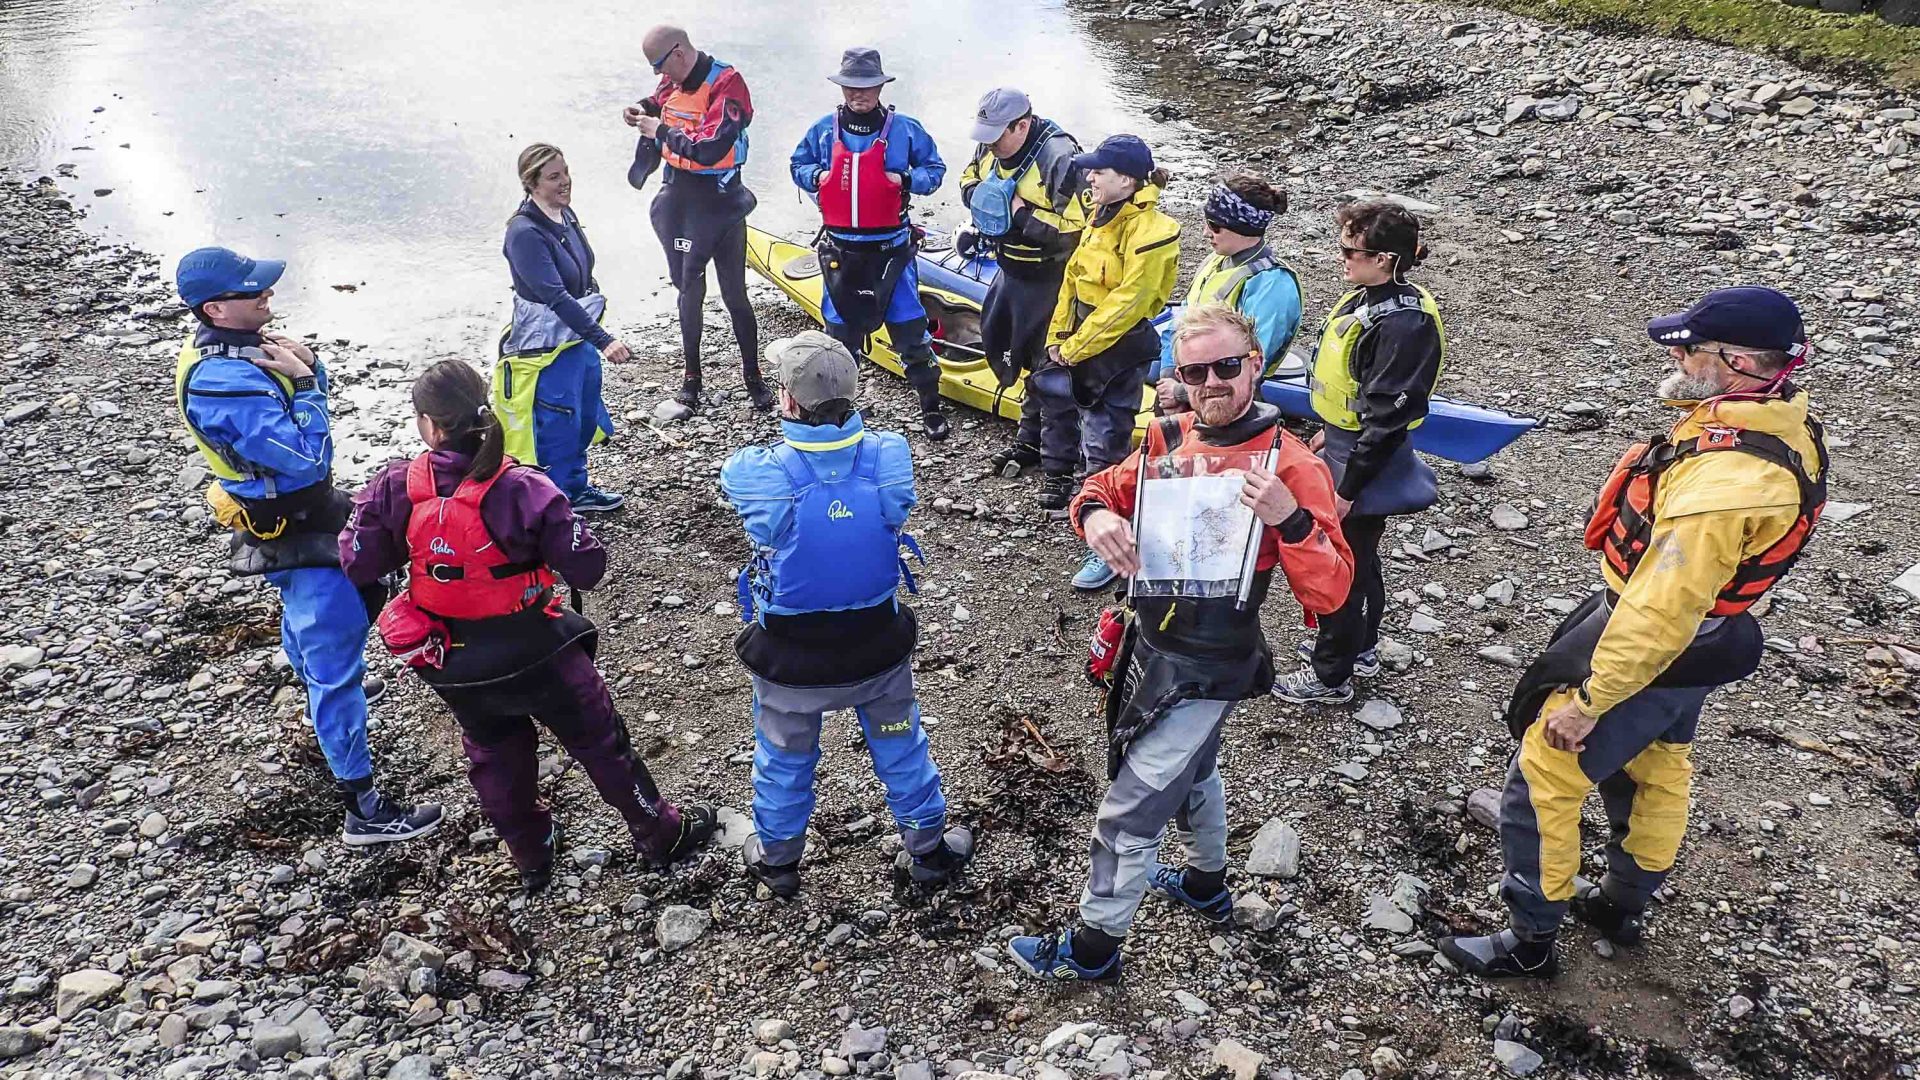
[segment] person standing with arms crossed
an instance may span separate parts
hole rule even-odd
[[[1334,474],[1343,530],[1355,558],[1355,584],[1342,607],[1321,620],[1316,638],[1298,646],[1305,667],[1275,682],[1274,697],[1297,704],[1339,704],[1353,699],[1353,675],[1372,677],[1381,670],[1376,648],[1386,600],[1380,546],[1390,517],[1414,513],[1432,506],[1438,497],[1436,477],[1413,449],[1409,433],[1423,422],[1446,357],[1445,330],[1436,301],[1425,288],[1407,282],[1405,274],[1427,258],[1416,215],[1385,200],[1350,204],[1335,213],[1344,276],[1356,287],[1337,302],[1320,337],[1311,374],[1311,404],[1324,425],[1313,444]]]
[[[702,342],[707,265],[711,262],[740,352],[743,385],[755,409],[771,410],[775,401],[759,370],[757,321],[746,291],[746,219],[758,202],[743,180],[753,108],[747,85],[736,68],[694,48],[684,29],[660,24],[647,31],[641,46],[660,83],[651,96],[624,110],[623,120],[640,131],[640,144],[628,180],[639,189],[654,166],[662,166],[662,187],[651,206],[650,219],[664,250],[671,282],[678,293],[678,314],[684,358],[682,384],[673,399],[690,410],[699,408],[702,385]]]
[[[825,226],[817,247],[824,283],[822,316],[827,332],[857,356],[864,353],[868,337],[883,325],[918,397],[925,434],[938,442],[952,432],[939,395],[940,367],[931,347],[928,318],[919,296],[916,258],[920,241],[908,215],[911,195],[932,195],[947,173],[933,139],[916,120],[881,104],[882,88],[895,79],[884,72],[878,51],[856,46],[844,51],[841,70],[828,78],[842,89],[843,105],[814,124],[796,146],[789,163],[794,184],[817,200]]]

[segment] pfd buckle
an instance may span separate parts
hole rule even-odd
[[[438,583],[451,583],[459,580],[464,576],[457,572],[460,568],[447,564],[428,564],[426,568],[428,572],[428,576]],[[442,576],[443,571],[447,572],[451,576]]]

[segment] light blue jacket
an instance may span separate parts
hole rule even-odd
[[[917,500],[912,471],[911,452],[906,437],[896,432],[867,432],[857,411],[842,425],[809,425],[782,419],[784,441],[805,453],[807,462],[824,481],[839,481],[851,473],[861,439],[866,442],[866,452],[880,454],[877,475],[885,524],[896,531],[902,528]],[[796,498],[786,472],[774,458],[773,446],[755,445],[737,450],[721,468],[722,492],[742,518],[748,536],[757,547],[778,548],[789,532]]]
[[[1236,309],[1254,321],[1259,345],[1266,360],[1266,371],[1270,372],[1284,360],[1284,350],[1296,334],[1303,315],[1303,302],[1297,281],[1293,273],[1277,267],[1250,277],[1241,288]],[[1173,362],[1171,329],[1178,323],[1176,319],[1168,322],[1168,332],[1163,334],[1161,360],[1149,374],[1150,382],[1172,373]]]

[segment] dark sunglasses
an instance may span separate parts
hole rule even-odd
[[[218,295],[206,302],[237,300],[257,300],[265,294],[266,290],[231,292]]]
[[[674,54],[680,48],[680,44],[675,44],[664,54],[657,60],[650,61],[651,69],[656,73],[660,73],[664,65]]]
[[[1339,244],[1339,249],[1343,257],[1350,258],[1357,255],[1380,255],[1389,253],[1376,250]]]
[[[1206,362],[1178,365],[1175,370],[1176,377],[1184,384],[1190,386],[1205,385],[1209,371],[1224,383],[1240,376],[1248,357],[1244,355],[1237,355]]]

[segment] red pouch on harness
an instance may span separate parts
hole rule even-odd
[[[383,609],[376,623],[377,630],[383,642],[394,657],[410,667],[440,669],[444,663],[449,632],[445,622],[417,606],[408,590],[401,590]]]
[[[1086,671],[1089,678],[1100,685],[1110,683],[1112,673],[1127,627],[1127,615],[1122,609],[1108,608],[1102,611],[1089,643],[1089,652]]]

